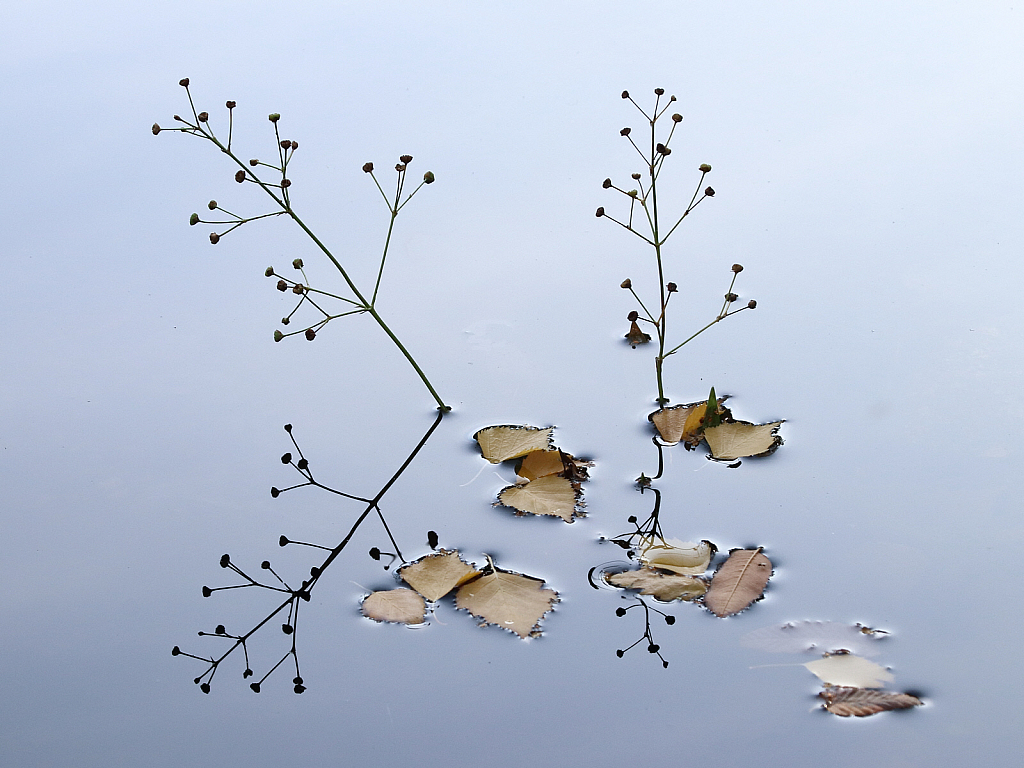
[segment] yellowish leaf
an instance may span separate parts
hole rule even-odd
[[[803,665],[823,681],[824,685],[828,687],[883,688],[885,683],[893,680],[893,675],[883,667],[871,661],[852,654],[832,654]]]
[[[435,601],[448,594],[451,590],[477,576],[481,573],[463,561],[457,550],[447,550],[441,549],[437,553],[431,554],[399,569],[398,573],[406,583],[428,600]]]
[[[410,624],[421,624],[425,621],[426,613],[426,606],[422,596],[411,590],[402,588],[390,590],[373,592],[363,600],[361,609],[364,616],[379,622],[390,622]]]
[[[491,623],[514,632],[523,638],[540,634],[538,623],[558,599],[557,591],[542,588],[543,580],[519,574],[494,569],[492,573],[471,581],[459,588],[456,594],[456,607],[467,611],[487,623]]]
[[[782,421],[759,425],[746,422],[736,421],[723,423],[716,427],[706,429],[703,434],[714,459],[729,461],[744,457],[761,456],[772,453],[784,441],[777,433]]]
[[[493,426],[478,431],[474,436],[481,448],[484,458],[494,464],[522,456],[534,451],[549,451],[553,427],[541,428],[526,426]]]
[[[718,616],[723,617],[738,613],[763,596],[763,592],[772,573],[772,564],[759,548],[755,550],[733,550],[728,558],[719,568],[713,578],[704,602],[708,609]]]
[[[640,539],[639,558],[649,566],[682,575],[699,575],[705,573],[709,565],[714,549],[709,541],[693,542],[683,542],[677,539],[662,539],[658,537]]]
[[[558,474],[564,471],[564,466],[561,452],[557,450],[533,451],[525,456],[518,472],[519,475],[531,481],[544,476]]]
[[[842,717],[854,716],[863,717],[885,711],[910,708],[924,704],[919,698],[910,694],[848,687],[829,687],[818,694],[825,702],[825,710]]]
[[[678,600],[691,601],[705,594],[707,587],[706,582],[697,577],[667,573],[646,567],[640,569],[605,575],[606,582],[616,587],[641,590],[641,594],[650,595],[663,602]]]
[[[706,401],[693,404],[682,405],[661,409],[649,415],[649,420],[653,422],[662,440],[667,443],[677,443],[696,439],[701,427],[701,422],[707,410],[707,403]]]
[[[558,516],[567,522],[572,522],[577,505],[578,494],[570,481],[555,475],[548,475],[522,485],[510,486],[501,491],[498,497],[501,504],[511,507],[521,512],[542,515]]]

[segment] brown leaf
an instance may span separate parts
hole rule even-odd
[[[740,458],[767,455],[775,451],[784,442],[777,432],[783,421],[779,421],[761,425],[756,425],[748,422],[734,421],[723,423],[716,427],[706,429],[703,434],[710,449],[712,457],[719,460],[730,461]]]
[[[663,602],[678,600],[689,601],[701,597],[707,590],[706,582],[700,578],[663,572],[652,568],[643,567],[638,570],[632,570],[619,573],[605,575],[605,580],[613,586],[629,589],[639,589],[643,595],[650,595]]]
[[[772,563],[762,552],[761,547],[755,550],[732,550],[728,559],[719,568],[714,576],[704,601],[707,608],[720,618],[738,613],[763,596],[763,592],[772,573]]]
[[[481,448],[484,458],[495,464],[525,455],[533,451],[549,451],[553,427],[541,428],[526,426],[493,426],[478,431],[474,436]]]
[[[558,516],[570,524],[577,509],[579,494],[568,479],[554,475],[548,475],[529,482],[523,485],[510,486],[502,490],[498,497],[501,504],[511,507],[521,512],[542,515]]]
[[[830,712],[842,717],[856,716],[863,717],[886,711],[909,708],[924,704],[919,698],[910,694],[848,687],[829,687],[817,694],[826,701],[824,707]]]
[[[683,442],[695,439],[699,442],[698,434],[701,427],[701,422],[707,410],[707,401],[693,404],[682,405],[661,409],[649,415],[649,420],[653,422],[662,440],[667,443],[674,443]]]
[[[402,588],[373,592],[363,600],[361,609],[364,616],[379,622],[389,622],[411,624],[421,624],[425,621],[426,607],[423,597],[411,590]]]
[[[428,600],[435,601],[448,594],[451,590],[477,576],[480,572],[461,560],[458,551],[441,549],[436,553],[429,555],[400,568],[398,572],[402,579]]]
[[[632,321],[629,332],[625,336],[625,337],[634,349],[638,344],[649,343],[652,337],[642,331],[636,321]]]
[[[499,570],[495,568],[493,573],[471,581],[459,588],[456,594],[456,607],[467,611],[487,623],[491,623],[514,632],[523,638],[540,635],[539,622],[558,599],[558,593],[549,589],[542,589],[543,580],[519,574]]]

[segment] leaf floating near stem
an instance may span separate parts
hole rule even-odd
[[[772,573],[772,564],[759,547],[755,550],[732,550],[728,559],[719,568],[713,578],[704,602],[706,607],[717,616],[724,617],[738,613],[763,597],[764,590]]]
[[[464,609],[486,623],[493,624],[513,632],[523,638],[540,635],[539,622],[553,607],[560,597],[554,590],[541,588],[544,580],[495,568],[492,573],[474,580],[460,587],[456,595],[456,608]]]
[[[458,551],[441,549],[437,553],[431,554],[400,568],[398,572],[402,579],[427,600],[436,601],[443,597],[457,587],[479,576],[481,572],[464,562],[461,558]]]
[[[691,601],[699,598],[707,592],[707,583],[702,579],[697,577],[664,572],[650,567],[643,567],[639,569],[604,575],[606,582],[619,588],[640,590],[640,594],[649,595],[662,602],[680,601]]]
[[[730,461],[740,458],[770,455],[783,443],[783,438],[777,434],[783,420],[760,425],[739,421],[725,422],[718,426],[704,430],[704,438],[710,448],[712,458],[723,461]]]
[[[373,592],[364,599],[361,608],[363,615],[378,622],[403,623],[413,625],[422,624],[426,619],[426,605],[423,597],[412,590],[403,588]]]
[[[923,705],[921,699],[910,694],[890,692],[881,690],[844,687],[829,687],[817,694],[825,701],[824,708],[828,711],[841,717],[866,717],[880,712],[911,708]]]
[[[498,498],[500,504],[513,508],[522,513],[561,517],[566,523],[572,523],[574,516],[582,516],[579,492],[568,479],[554,475],[548,475],[521,485],[510,486],[500,492]]]

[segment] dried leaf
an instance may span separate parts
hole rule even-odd
[[[706,572],[715,548],[711,543],[705,540],[698,543],[681,541],[677,539],[662,539],[658,537],[640,539],[639,558],[649,566],[682,575],[699,575]]]
[[[772,573],[772,564],[759,548],[755,550],[732,550],[728,559],[719,568],[713,578],[704,602],[707,607],[717,616],[724,617],[738,613],[763,596],[763,592]]]
[[[768,455],[784,442],[777,432],[783,421],[759,425],[740,421],[724,422],[716,427],[705,429],[703,435],[710,449],[712,457],[719,460],[729,461],[745,457]]]
[[[554,448],[554,450],[534,451],[525,456],[516,474],[529,480],[533,480],[548,475],[568,473],[581,480],[587,480],[587,467],[594,466],[592,462],[578,460],[569,454]]]
[[[707,402],[682,405],[661,409],[649,415],[649,420],[653,422],[662,440],[667,443],[687,442],[695,439],[699,442],[698,434],[707,409]]]
[[[399,569],[398,573],[411,587],[428,600],[435,601],[481,573],[469,565],[461,559],[457,550],[442,550],[429,555]]]
[[[630,331],[624,336],[634,349],[637,345],[650,342],[651,336],[642,331],[636,321],[631,321]]]
[[[526,426],[493,426],[478,431],[474,436],[481,448],[484,458],[495,464],[511,459],[520,457],[534,451],[549,451],[553,427],[541,428]]]
[[[842,717],[856,716],[863,717],[885,711],[910,708],[924,704],[918,697],[909,694],[875,690],[869,690],[852,687],[830,687],[817,694],[826,701],[824,707],[830,712]]]
[[[694,576],[672,574],[646,567],[619,573],[605,575],[605,581],[614,586],[629,589],[639,589],[643,595],[650,595],[663,602],[678,600],[690,601],[701,597],[708,589],[705,581]]]
[[[893,675],[880,665],[852,654],[843,653],[829,655],[803,665],[822,680],[826,687],[881,688],[888,682],[893,680]]]
[[[873,656],[879,653],[877,643],[887,635],[882,630],[871,630],[859,624],[847,624],[829,621],[798,621],[762,628],[749,633],[741,638],[740,642],[743,646],[778,653],[796,653],[815,650],[822,652],[843,650],[865,656]]]
[[[558,516],[567,522],[572,522],[578,502],[578,493],[569,480],[555,475],[549,475],[529,482],[523,485],[510,486],[501,491],[498,497],[501,504],[511,507],[521,512],[542,515]]]
[[[558,599],[557,591],[542,588],[543,580],[519,574],[499,570],[495,568],[493,573],[476,579],[460,587],[456,595],[456,607],[467,611],[487,623],[491,623],[514,632],[523,638],[540,634],[538,623]]]
[[[413,590],[402,588],[373,592],[363,600],[361,609],[364,616],[379,622],[390,622],[410,624],[421,624],[425,621],[426,613],[426,606],[423,598]]]

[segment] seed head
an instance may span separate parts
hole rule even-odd
[[[602,186],[605,190],[606,189],[610,188],[612,186],[612,182],[610,178],[607,178],[603,181]]]
[[[739,298],[737,294],[731,292],[724,295],[725,300],[730,303],[735,302]]]
[[[628,277],[627,279],[623,281],[620,285],[621,288],[626,289],[630,289],[631,287],[631,281]]]
[[[236,102],[233,100],[228,100],[225,104],[226,108],[230,110],[236,107]]]
[[[291,146],[291,141],[286,139],[280,142],[280,146],[284,149],[288,150]]]
[[[666,156],[670,154],[671,150],[663,144],[659,143],[656,146],[656,150],[660,155]]]
[[[154,123],[152,127],[152,131],[154,135],[158,135],[161,130],[162,130],[158,123]]]
[[[189,78],[184,78],[179,81],[179,85],[187,88],[189,85]]]
[[[198,114],[198,118],[199,122],[204,123],[208,121],[209,117],[208,113],[204,111]]]
[[[678,123],[682,122],[683,118],[683,116],[677,113],[674,113],[671,118],[673,122]]]
[[[292,263],[293,268],[298,270],[303,268],[304,264],[301,258],[295,258]]]
[[[281,185],[282,188],[287,188],[291,186],[291,181],[288,179],[283,179]]]
[[[664,92],[665,92],[663,88],[655,88],[654,93],[659,96],[664,94]]]
[[[288,285],[285,280],[282,279],[278,281],[276,286],[278,291],[284,292],[288,289]]]
[[[603,217],[605,214],[605,210],[603,207],[599,207],[596,211],[596,217]]]
[[[190,217],[189,222],[190,226],[196,225],[200,220],[198,213],[192,213]]]
[[[638,312],[634,310],[627,315],[627,319],[632,322],[635,322],[639,317]]]
[[[715,191],[712,187],[708,186],[704,191],[704,194],[708,197],[714,197],[715,195]]]
[[[217,244],[220,239],[220,235],[214,232],[215,233],[210,233],[209,237],[211,244]]]
[[[639,173],[633,173],[632,175],[631,173],[631,178],[635,180],[639,180],[641,178],[641,174]]]
[[[624,99],[628,99],[629,97],[629,92],[625,90],[621,92],[621,98]],[[185,84],[187,84],[187,81],[185,81]]]
[[[669,282],[666,287],[669,293],[677,292],[678,290],[677,284],[673,282]]]
[[[366,173],[371,173],[374,169],[373,162],[367,162],[362,166],[362,170]]]
[[[425,184],[432,184],[435,180],[435,176],[432,171],[428,171],[424,173],[423,180]]]
[[[757,304],[756,300],[749,300],[747,304],[747,307],[751,309],[755,309],[757,305]]]
[[[316,335],[314,330],[312,328],[305,330],[305,338],[309,341],[313,341]]]
[[[283,333],[279,330],[275,330],[273,336],[275,342],[280,342],[284,337]]]
[[[246,172],[243,170],[238,170],[235,175],[234,178],[237,183],[243,183],[246,178]]]
[[[738,273],[743,271],[743,266],[737,263],[738,264],[733,264],[731,268],[734,273]]]
[[[400,156],[399,160],[404,164],[408,165],[408,163],[412,162],[413,158],[411,155],[404,155]]]
[[[216,210],[218,206],[217,205],[217,201],[215,200],[211,200],[208,204],[208,209],[211,210]]]
[[[278,113],[271,113],[268,117],[269,121],[273,123],[274,123],[278,122],[280,118],[280,114]]]
[[[259,160],[255,158],[253,158],[248,161],[251,167],[255,167],[259,164]]]
[[[620,130],[620,135],[623,136],[627,136],[631,133],[631,129],[629,127],[625,127]]]
[[[711,171],[712,169],[711,165],[704,163],[706,164],[701,164],[698,169],[699,170],[703,173],[707,173]]]

